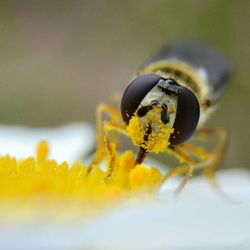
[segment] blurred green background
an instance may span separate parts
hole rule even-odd
[[[229,57],[233,64],[233,75],[231,83],[226,90],[224,97],[221,101],[221,105],[207,125],[213,127],[227,127],[231,132],[231,139],[228,152],[223,165],[227,167],[249,167],[250,157],[250,131],[249,127],[250,117],[250,85],[248,76],[250,68],[250,1],[210,0],[197,0],[113,1],[109,0],[67,1],[60,0],[46,1],[1,1],[0,2],[0,111],[2,124],[22,124],[30,126],[53,126],[72,121],[95,121],[95,108],[100,101],[107,101],[112,93],[122,92],[135,69],[164,42],[182,38],[193,38],[210,43],[217,47]]]

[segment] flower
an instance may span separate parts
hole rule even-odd
[[[1,202],[0,207],[1,212],[0,215],[5,218],[23,214],[32,214],[33,216],[42,209],[44,210],[47,216],[66,217],[71,217],[78,216],[82,214],[81,218],[88,218],[101,213],[108,207],[115,202],[129,199],[141,196],[149,197],[156,193],[163,181],[163,176],[157,168],[150,168],[143,164],[134,167],[134,154],[130,151],[117,155],[115,149],[110,157],[115,158],[112,162],[112,173],[110,173],[110,163],[103,169],[95,165],[88,166],[79,161],[74,162],[71,166],[65,161],[61,163],[47,158],[49,152],[48,143],[42,140],[37,147],[36,157],[30,157],[20,160],[10,156],[4,156],[0,157],[0,198]],[[60,213],[55,213],[54,207],[60,207]],[[19,209],[17,214],[16,211],[17,205]]]
[[[114,147],[104,166],[93,166],[88,174],[89,166],[77,160],[71,163],[52,160],[48,156],[50,151],[47,142],[43,141],[38,144],[35,158],[31,156],[24,159],[4,155],[0,158],[0,249],[118,249],[237,249],[246,250],[250,248],[250,239],[248,218],[250,214],[250,196],[249,173],[245,170],[224,170],[218,173],[218,180],[224,192],[232,198],[227,200],[216,193],[202,177],[192,178],[177,201],[172,200],[172,194],[179,182],[180,178],[172,179],[162,186],[162,175],[158,168],[160,164],[154,164],[157,168],[152,168],[142,164],[133,169],[134,154],[128,151],[118,155]],[[112,162],[113,171],[110,175],[110,168]],[[66,141],[61,147],[67,147]],[[63,155],[57,155],[61,159]]]

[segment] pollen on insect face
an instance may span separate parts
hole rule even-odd
[[[145,136],[147,133],[149,125],[147,124],[143,124],[140,119],[136,116],[133,116],[130,120],[130,121],[127,127],[127,131],[132,140],[133,144],[137,146],[140,146],[147,150],[148,152],[152,152],[157,153],[164,152],[169,145],[170,144],[169,139],[170,139],[170,135],[174,132],[173,128],[168,127],[160,122],[158,124],[158,130],[157,132],[153,130],[152,130],[150,134],[148,135],[147,140],[145,140]]]

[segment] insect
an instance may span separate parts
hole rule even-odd
[[[104,137],[108,131],[117,131],[131,138],[133,144],[139,147],[135,165],[143,162],[147,154],[151,152],[156,153],[165,152],[170,153],[176,156],[181,164],[180,166],[172,169],[166,174],[165,180],[174,175],[181,174],[185,175],[175,193],[179,193],[183,188],[192,174],[194,170],[203,168],[210,180],[214,180],[214,171],[220,162],[222,158],[226,145],[227,139],[227,133],[225,129],[210,129],[204,128],[205,121],[215,109],[219,100],[228,81],[230,73],[230,65],[227,59],[213,48],[195,42],[187,41],[178,41],[162,48],[140,67],[137,71],[133,79],[127,86],[122,96],[120,103],[120,112],[114,108],[105,104],[100,104],[97,110],[97,120],[98,142],[97,151],[93,159],[92,164],[96,164],[103,160],[105,156],[105,148]],[[213,154],[200,147],[192,145],[189,140],[196,133],[197,136],[205,135],[209,137],[214,136],[218,140]],[[102,113],[108,114],[110,119],[106,121],[103,127]],[[194,157],[200,160],[194,161]]]

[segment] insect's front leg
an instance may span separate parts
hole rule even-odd
[[[174,155],[179,161],[179,162],[184,164],[184,165],[177,167],[168,171],[168,172],[165,176],[163,182],[167,181],[170,177],[181,174],[184,174],[184,176],[181,182],[178,186],[174,193],[174,196],[177,197],[181,192],[184,188],[196,167],[196,165],[192,158],[189,155],[189,154],[184,151],[181,147],[182,146],[174,146],[176,147],[171,147],[169,148],[168,153],[170,153]]]
[[[107,167],[108,165],[107,173],[105,177],[105,181],[109,181],[110,177],[111,178],[113,171],[115,167],[116,159],[116,144],[111,142],[110,141],[110,135],[109,137],[110,132],[114,132],[118,134],[122,134],[123,135],[128,136],[126,128],[127,127],[116,122],[117,121],[109,120],[111,121],[106,121],[104,124],[104,133],[105,141],[107,149],[108,157],[108,162]]]
[[[104,114],[108,115],[111,119],[110,122],[114,122],[118,124],[121,120],[121,117],[119,111],[112,107],[106,104],[102,103],[98,105],[96,112],[96,120],[97,140],[97,148],[96,152],[93,157],[92,161],[90,165],[92,165],[100,163],[105,157],[106,153],[105,138],[105,134],[104,127],[105,121],[103,117]]]
[[[215,146],[215,150],[213,152],[209,153],[205,150],[203,148],[199,147],[189,144],[183,144],[182,147],[184,149],[188,152],[194,156],[199,159],[200,162],[197,163],[197,169],[204,169],[203,173],[215,187],[216,185],[215,172],[219,166],[222,160],[225,153],[226,148],[228,144],[228,138],[229,140],[228,132],[226,129],[220,128],[213,129],[209,128],[202,128],[197,131],[197,138],[201,138],[214,137],[218,140]]]

